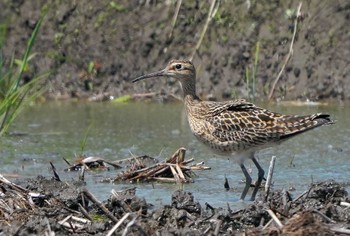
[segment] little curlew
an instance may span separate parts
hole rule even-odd
[[[279,114],[259,107],[242,99],[231,101],[218,102],[208,101],[202,101],[196,94],[195,79],[196,81],[196,73],[195,68],[191,61],[185,60],[173,60],[168,63],[165,69],[152,73],[141,76],[133,80],[134,82],[153,77],[173,77],[179,81],[183,91],[185,109],[187,114],[189,125],[193,134],[202,142],[216,152],[223,154],[229,154],[235,156],[246,179],[244,188],[240,198],[244,200],[252,181],[252,179],[244,165],[245,159],[251,159],[258,170],[258,177],[250,200],[254,200],[258,190],[264,177],[264,171],[254,156],[255,151],[278,144],[292,137],[320,126],[334,123],[329,115],[320,113],[304,116]]]

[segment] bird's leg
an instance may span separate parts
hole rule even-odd
[[[265,173],[264,171],[258,162],[255,157],[252,157],[252,160],[256,167],[257,167],[258,171],[258,178],[255,184],[255,186],[251,197],[251,201],[254,201],[259,188],[260,188],[261,183],[264,177],[264,173]]]
[[[250,176],[245,167],[242,162],[240,165],[241,169],[245,176],[246,180],[245,186],[240,198],[241,200],[245,200],[244,199],[248,191],[251,184],[252,180],[251,176]]]

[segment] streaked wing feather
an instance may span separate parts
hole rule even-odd
[[[219,142],[234,142],[244,146],[244,147],[253,146],[257,146],[280,141],[287,139],[301,133],[319,126],[332,123],[328,115],[320,113],[306,116],[298,116],[284,115],[272,112],[262,108],[258,107],[253,104],[243,101],[242,103],[234,102],[224,108],[211,109],[216,112],[206,118],[206,121],[211,125],[212,135],[217,138]]]
[[[274,120],[280,114],[274,113],[270,113],[269,115],[275,117],[266,122],[261,119],[258,115],[261,111],[255,107],[255,109],[233,110],[227,110],[207,119],[208,123],[212,124],[212,135],[217,138],[221,142],[232,142],[239,143],[245,147],[250,146],[258,146],[263,145],[267,143],[279,141],[280,135],[274,127],[275,125]]]

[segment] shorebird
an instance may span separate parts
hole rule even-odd
[[[193,134],[202,142],[216,152],[223,154],[233,155],[236,159],[245,177],[245,186],[240,198],[244,200],[253,180],[244,166],[245,159],[251,159],[257,168],[258,172],[258,178],[256,182],[250,200],[254,200],[264,177],[264,171],[254,156],[255,152],[267,147],[273,146],[297,135],[323,125],[333,124],[333,122],[328,114],[319,113],[305,116],[279,114],[257,106],[243,99],[219,102],[209,101],[202,101],[196,94],[196,73],[195,68],[191,61],[187,60],[171,60],[163,70],[140,76],[132,81],[135,82],[145,79],[155,77],[173,77],[179,81],[183,91],[184,103],[189,125]]]

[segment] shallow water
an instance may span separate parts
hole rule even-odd
[[[89,156],[98,156],[110,161],[127,158],[133,155],[147,155],[164,159],[174,153],[180,146],[187,149],[186,158],[195,158],[195,162],[205,161],[206,165],[213,169],[206,171],[196,171],[197,176],[194,183],[181,185],[158,183],[132,184],[124,183],[112,184],[99,182],[104,178],[109,177],[113,178],[119,170],[112,170],[104,172],[88,172],[85,177],[87,182],[87,188],[96,195],[97,199],[104,200],[109,196],[111,189],[119,190],[125,187],[137,186],[137,195],[145,197],[147,201],[156,205],[163,203],[170,203],[171,195],[176,189],[190,190],[201,204],[208,202],[215,207],[226,207],[228,202],[234,209],[244,203],[238,201],[239,197],[244,185],[241,181],[244,177],[239,167],[235,162],[234,157],[224,156],[216,156],[196,140],[190,132],[183,110],[182,104],[160,104],[138,103],[123,104],[95,103],[50,102],[31,107],[24,111],[11,128],[12,135],[2,137],[0,141],[0,173],[6,176],[16,176],[35,177],[39,174],[48,177],[52,176],[50,161],[55,165],[62,180],[78,179],[78,173],[62,171],[67,167],[62,158],[73,161],[76,155],[81,153],[82,141],[87,134],[87,138],[83,153]],[[273,180],[275,189],[287,189],[296,188],[291,192],[295,197],[307,189],[311,182],[333,179],[342,182],[348,182],[350,177],[350,118],[350,107],[334,105],[330,106],[296,106],[274,105],[267,108],[275,111],[290,114],[306,114],[318,112],[326,112],[332,114],[332,118],[337,121],[335,125],[323,127],[299,136],[278,146],[261,151],[257,155],[261,165],[267,172],[271,156],[277,156]],[[247,162],[246,167],[252,170],[252,178],[257,174],[253,163]],[[226,191],[223,186],[226,175],[232,190]]]

